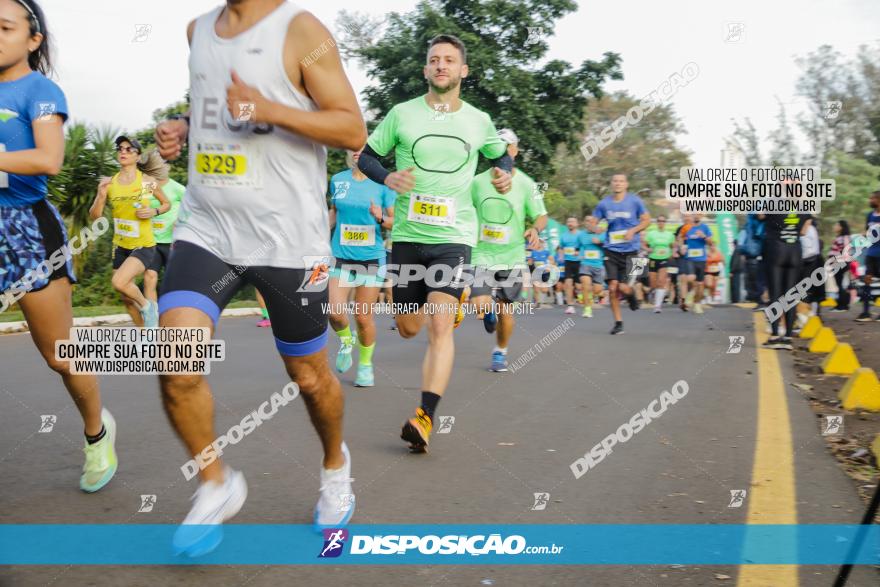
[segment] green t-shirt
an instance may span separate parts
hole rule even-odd
[[[162,188],[163,192],[171,204],[169,210],[164,213],[152,218],[152,227],[156,244],[169,244],[173,242],[172,238],[174,226],[177,220],[180,206],[186,187],[171,179],[166,183]],[[151,207],[159,208],[160,202],[155,198],[151,198]]]
[[[675,240],[675,234],[669,231],[661,230],[655,228],[647,233],[646,238],[647,245],[652,248],[649,257],[650,259],[661,260],[665,260],[671,257],[672,253],[672,246]]]
[[[415,189],[411,192],[397,195],[392,238],[394,242],[411,242],[427,244],[459,243],[476,246],[476,213],[471,196],[471,185],[477,165],[479,152],[489,159],[501,158],[507,147],[497,136],[495,127],[488,115],[463,101],[457,112],[435,110],[427,103],[424,95],[394,106],[369,137],[368,145],[382,157],[394,150],[398,171],[414,167]]]
[[[526,174],[518,169],[514,171],[511,190],[506,195],[498,194],[491,182],[492,178],[491,169],[476,176],[472,184],[473,203],[477,211],[478,225],[478,242],[472,253],[471,263],[476,266],[484,266],[496,269],[511,269],[525,266],[525,248],[523,236],[526,218],[533,220],[547,213],[543,200],[543,196],[533,180]]]

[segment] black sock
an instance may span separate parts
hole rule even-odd
[[[623,325],[623,321],[615,321],[615,326],[621,326]]]
[[[436,408],[442,396],[429,391],[421,391],[421,407],[430,418],[433,421]]]
[[[106,430],[103,424],[101,430],[98,434],[94,436],[90,436],[87,434],[84,435],[88,444],[94,444],[101,440],[106,434]]]
[[[863,313],[869,313],[870,301],[870,289],[871,291],[870,285],[865,284],[862,288],[862,296],[861,294],[863,305]]]

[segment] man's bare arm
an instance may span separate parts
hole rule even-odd
[[[355,94],[343,69],[338,50],[330,32],[316,17],[306,11],[293,19],[289,28],[285,49],[285,63],[290,73],[291,66],[298,68],[302,84],[311,98],[319,106],[319,111],[311,112],[280,105],[273,107],[268,122],[327,146],[357,150],[366,143],[367,132]],[[315,59],[305,59],[316,49],[322,52]]]

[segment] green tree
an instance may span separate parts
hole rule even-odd
[[[364,91],[368,108],[378,121],[393,105],[426,93],[423,71],[428,40],[444,32],[458,36],[467,46],[470,75],[462,81],[462,96],[466,101],[490,114],[497,127],[513,127],[522,142],[520,166],[538,181],[552,174],[552,159],[558,144],[566,144],[574,150],[588,96],[600,97],[606,79],[622,79],[619,55],[606,52],[599,61],[585,60],[576,68],[562,60],[550,60],[538,66],[549,48],[543,37],[552,33],[555,21],[574,11],[578,5],[570,0],[421,0],[412,13],[390,13],[385,27],[375,38],[358,29],[348,36],[342,46],[343,53],[364,63],[371,77],[377,83]],[[341,12],[339,21],[344,31],[352,31],[357,17]]]
[[[763,163],[763,159],[760,149],[761,142],[756,129],[750,119],[746,118],[742,124],[735,120],[732,121],[735,129],[730,140],[740,151],[744,155],[746,166],[761,166]]]
[[[802,68],[802,73],[796,84],[797,93],[807,100],[807,113],[800,115],[798,121],[810,144],[812,163],[823,166],[829,164],[831,150],[837,149],[880,164],[880,106],[876,100],[880,89],[880,74],[877,63],[880,58],[880,44],[874,47],[862,46],[856,61],[847,61],[840,52],[828,45],[824,45],[805,56],[797,58],[796,63]],[[839,103],[839,108],[832,108],[832,103]]]
[[[166,107],[155,110],[152,115],[152,124],[147,127],[137,131],[135,136],[145,150],[155,146],[154,134],[156,125],[173,115],[180,114],[184,114],[189,111],[190,107],[189,102],[189,94],[187,93],[183,100],[174,103]],[[188,163],[188,143],[184,145],[180,155],[174,160],[170,162],[169,176],[182,185],[187,185]]]
[[[598,203],[598,198],[608,193],[611,176],[616,173],[627,174],[631,191],[644,190],[663,190],[667,179],[679,176],[680,168],[691,164],[690,154],[676,145],[676,137],[686,132],[671,103],[657,107],[636,125],[628,127],[611,143],[587,162],[579,149],[571,150],[564,145],[560,147],[554,162],[557,171],[550,183],[568,198],[572,198],[581,214]],[[581,136],[596,135],[640,101],[625,92],[617,92],[590,102],[584,115]]]
[[[791,127],[788,122],[785,108],[783,104],[779,101],[778,106],[777,122],[778,126],[770,135],[771,148],[769,154],[769,163],[773,166],[796,166],[800,164],[801,160],[801,156],[798,150]]]
[[[861,46],[856,59],[856,65],[861,82],[860,89],[860,104],[863,109],[862,116],[865,122],[865,127],[873,137],[873,143],[872,152],[865,154],[867,160],[874,165],[880,165],[880,124],[880,102],[877,98],[880,94],[880,42],[873,46]]]
[[[94,198],[100,177],[114,174],[118,168],[115,159],[115,138],[118,134],[118,130],[112,127],[91,128],[82,123],[73,123],[68,126],[66,131],[64,164],[59,174],[48,179],[48,192],[50,201],[57,207],[62,217],[66,219],[71,235],[78,233],[84,227],[90,224],[89,209]],[[88,248],[74,259],[75,270],[79,271],[83,266],[89,254]]]
[[[828,155],[829,164],[823,176],[835,180],[836,200],[822,203],[821,217],[828,220],[821,227],[821,232],[824,242],[828,244],[832,235],[833,222],[839,219],[846,219],[850,224],[854,232],[862,232],[864,228],[865,215],[868,210],[868,197],[878,186],[877,179],[880,175],[880,166],[873,165],[865,160],[839,150],[831,150]]]

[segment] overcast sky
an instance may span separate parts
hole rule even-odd
[[[624,0],[584,1],[549,33],[549,57],[567,60],[575,66],[585,59],[598,59],[605,50],[620,53],[625,80],[607,84],[607,90],[624,89],[639,97],[647,94],[690,61],[699,64],[700,75],[671,99],[688,132],[678,142],[693,153],[697,166],[718,165],[724,137],[732,131],[731,119],[751,118],[763,136],[775,127],[776,97],[789,106],[791,118],[802,105],[793,94],[799,70],[792,59],[827,43],[846,54],[854,55],[859,45],[880,38],[880,3],[876,0],[742,0],[723,2],[700,0]],[[182,98],[188,85],[186,28],[187,21],[221,3],[217,0],[41,0],[55,39],[57,79],[67,95],[72,119],[136,130],[148,124],[152,111]],[[353,8],[352,3],[337,0],[299,2],[332,29],[339,10]],[[414,9],[414,0],[373,0],[353,7],[376,16]],[[357,92],[371,82],[355,63],[346,68]],[[149,24],[150,34],[141,42],[134,42],[137,25]],[[728,22],[743,24],[740,41],[728,32]]]

